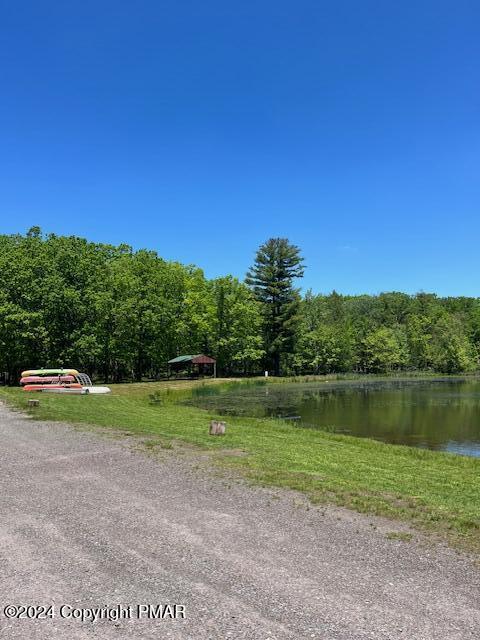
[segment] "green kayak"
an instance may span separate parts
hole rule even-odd
[[[79,372],[74,369],[63,368],[59,369],[49,369],[27,370],[21,373],[22,377],[35,376],[46,376],[67,375],[71,375],[76,376]]]

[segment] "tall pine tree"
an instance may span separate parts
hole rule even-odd
[[[280,375],[282,356],[292,351],[296,334],[300,298],[299,291],[293,285],[294,279],[302,277],[304,272],[303,259],[297,246],[293,245],[285,238],[271,238],[258,249],[253,267],[247,274],[246,282],[251,288],[262,306],[265,349],[267,356],[267,367],[273,369],[274,375]]]

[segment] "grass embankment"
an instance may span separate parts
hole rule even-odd
[[[148,437],[149,446],[169,447],[176,442],[182,441],[216,452],[215,461],[235,467],[259,484],[288,487],[304,492],[316,503],[327,502],[348,507],[358,511],[400,519],[421,528],[440,533],[452,542],[480,552],[480,459],[376,442],[371,440],[300,428],[271,419],[229,418],[225,437],[208,436],[208,420],[217,416],[197,408],[178,404],[179,397],[197,383],[147,383],[143,384],[113,385],[111,396],[71,396],[41,395],[41,406],[32,410],[37,418],[101,426]],[[18,389],[0,390],[1,397],[23,408],[32,396]],[[151,403],[150,394],[160,391],[161,403]],[[227,450],[238,450],[248,455],[230,456]]]

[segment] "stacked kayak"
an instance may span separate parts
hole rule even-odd
[[[57,382],[66,383],[73,383],[76,381],[75,377],[71,375],[53,376],[45,376],[34,375],[30,376],[26,376],[21,378],[20,383],[22,386],[29,385],[40,384],[59,383]]]
[[[78,370],[65,368],[61,368],[59,369],[43,369],[29,370],[23,371],[21,375],[22,377],[37,376],[58,376],[69,375],[74,376],[79,374]]]
[[[108,387],[94,387],[88,375],[73,369],[61,368],[63,369],[47,369],[27,370],[22,372],[20,383],[24,391],[31,392],[43,392],[73,394],[102,394],[111,392]]]
[[[82,384],[77,380],[78,371],[74,369],[41,369],[37,370],[31,370],[23,371],[20,383],[25,391],[40,391],[56,389],[82,389]]]

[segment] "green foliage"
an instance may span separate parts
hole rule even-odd
[[[386,372],[397,369],[406,364],[407,358],[407,352],[404,338],[402,330],[399,328],[395,330],[389,327],[382,326],[368,333],[361,342],[362,360],[362,370],[369,372]]]
[[[211,289],[215,305],[214,330],[213,337],[219,369],[227,375],[239,370],[244,374],[248,374],[257,370],[259,364],[265,353],[262,344],[261,330],[262,324],[261,309],[259,304],[247,286],[236,279],[229,276],[211,281]]]
[[[396,292],[383,293],[378,296],[342,296],[335,292],[329,295],[314,295],[308,291],[302,301],[300,310],[301,322],[293,369],[295,373],[322,373],[356,371],[366,373],[380,373],[398,370],[429,370],[447,373],[459,373],[477,369],[480,349],[480,300],[472,298],[439,298],[433,294],[420,293],[412,296]]]
[[[425,292],[412,296],[397,292],[383,293],[377,296],[318,295],[307,292],[302,299],[292,283],[304,273],[299,250],[285,239],[273,238],[259,248],[255,264],[244,283],[230,276],[207,280],[200,268],[163,260],[153,251],[133,251],[130,246],[92,243],[79,237],[44,236],[37,226],[24,235],[0,235],[0,372],[6,372],[14,383],[23,368],[70,365],[107,380],[155,378],[165,374],[167,360],[177,355],[202,352],[217,358],[219,374],[231,376],[259,373],[263,365],[289,375],[355,372],[368,373],[410,369],[458,373],[477,369],[480,350],[480,300],[476,298],[441,298]]]
[[[291,353],[294,347],[299,318],[298,314],[300,301],[299,291],[293,287],[294,279],[303,276],[303,262],[299,248],[291,244],[284,238],[271,238],[258,249],[253,267],[247,275],[246,282],[252,289],[261,306],[263,318],[264,341],[266,353],[268,357],[267,366],[271,365],[276,376],[280,375],[282,355]]]
[[[305,371],[316,374],[326,374],[334,372],[342,372],[351,370],[354,360],[352,334],[344,327],[328,324],[321,324],[312,331],[304,334],[300,340],[295,365],[299,373]]]
[[[135,252],[127,245],[114,246],[94,243],[75,237],[43,236],[39,228],[32,228],[26,235],[0,236],[0,371],[8,373],[11,380],[17,382],[20,371],[25,368],[67,364],[108,380],[137,379],[165,374],[167,360],[181,353],[206,353],[220,358],[219,372],[238,373],[249,372],[262,356],[259,307],[248,288],[232,278],[223,279],[221,309],[218,283],[208,281],[200,269],[163,260],[155,252],[142,250]]]
[[[434,328],[434,341],[432,363],[434,369],[448,373],[457,373],[472,370],[475,366],[472,347],[463,331],[459,320],[455,317],[451,317],[445,316],[438,321]]]

